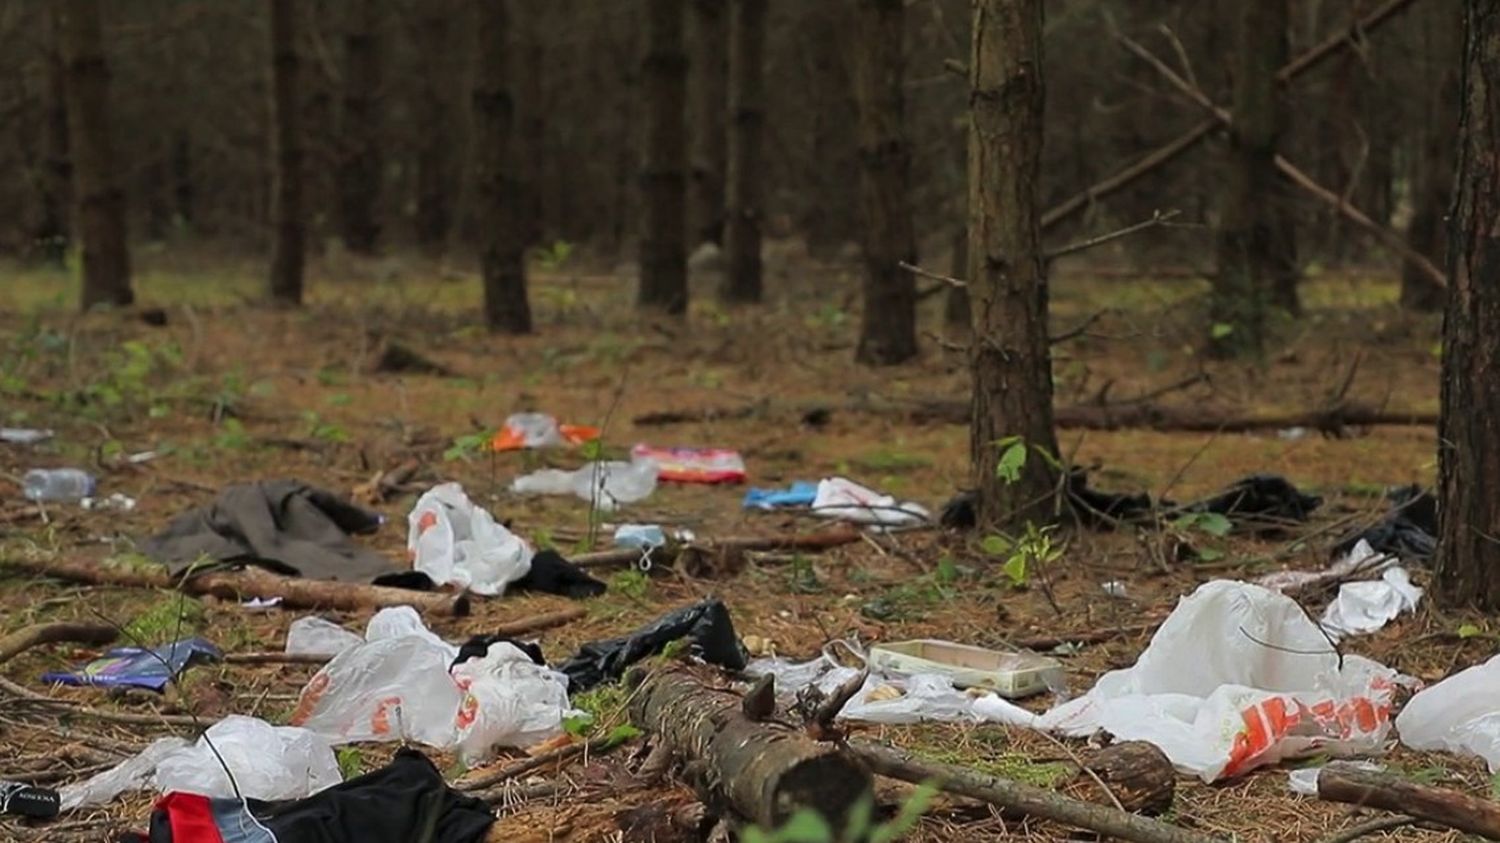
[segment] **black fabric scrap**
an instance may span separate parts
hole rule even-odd
[[[545,666],[546,662],[540,646],[533,642],[525,642],[506,636],[493,634],[474,635],[461,646],[450,668],[469,660],[484,657],[492,645],[498,643],[508,643],[522,651],[536,665]]]
[[[1218,494],[1210,498],[1188,505],[1184,510],[1195,513],[1204,512],[1244,518],[1296,522],[1305,521],[1322,503],[1322,497],[1304,494],[1285,478],[1275,475],[1256,474],[1240,479]]]
[[[603,683],[619,679],[628,667],[643,659],[661,652],[671,642],[686,638],[691,642],[691,654],[705,661],[735,671],[744,670],[749,656],[737,638],[727,606],[719,599],[710,599],[672,611],[629,635],[585,644],[560,669],[570,680],[569,693],[584,691]]]
[[[1104,492],[1089,487],[1087,471],[1077,470],[1070,474],[1067,490],[1075,511],[1083,522],[1092,526],[1106,526],[1118,521],[1126,521],[1149,514],[1153,503],[1148,493],[1128,494]],[[964,490],[945,503],[940,516],[940,523],[945,527],[956,529],[971,529],[977,525],[977,493],[972,490]]]
[[[1395,556],[1404,560],[1427,561],[1434,557],[1437,541],[1437,500],[1431,493],[1413,485],[1393,489],[1386,495],[1392,507],[1380,521],[1368,528],[1346,537],[1333,548],[1332,555],[1341,557],[1346,555],[1363,539],[1376,553]]]
[[[567,560],[554,550],[541,550],[533,556],[528,574],[509,585],[512,589],[540,592],[564,596],[574,599],[585,599],[603,594],[607,589],[606,584],[592,577],[585,571]]]

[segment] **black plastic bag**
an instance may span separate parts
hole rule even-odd
[[[749,656],[738,640],[727,607],[719,599],[711,599],[672,611],[629,635],[585,644],[559,669],[570,679],[569,692],[576,693],[622,677],[627,668],[643,659],[661,653],[671,642],[686,638],[691,641],[691,654],[703,660],[734,671],[744,670]]]
[[[1332,556],[1346,556],[1360,540],[1366,541],[1375,552],[1416,561],[1426,561],[1431,559],[1436,550],[1437,514],[1437,500],[1432,494],[1414,485],[1393,489],[1386,495],[1393,508],[1375,525],[1347,537],[1334,547]]]
[[[1304,522],[1322,503],[1322,497],[1304,494],[1289,481],[1280,476],[1256,474],[1240,479],[1215,496],[1185,507],[1187,512],[1206,512],[1245,518],[1293,522]]]

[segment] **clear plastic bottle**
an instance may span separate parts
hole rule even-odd
[[[84,470],[69,468],[60,469],[34,469],[27,472],[23,479],[23,494],[29,501],[80,501],[93,496],[96,486],[95,478]]]

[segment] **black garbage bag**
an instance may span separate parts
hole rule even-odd
[[[628,667],[643,659],[661,652],[671,642],[686,638],[691,641],[691,655],[733,671],[743,670],[748,662],[748,655],[736,635],[728,609],[720,599],[709,599],[671,612],[626,636],[584,644],[560,669],[570,679],[569,692],[576,693],[620,678]]]
[[[1322,504],[1322,497],[1304,494],[1292,483],[1281,476],[1258,474],[1240,479],[1218,494],[1186,506],[1186,512],[1205,512],[1251,519],[1286,522],[1303,522]]]
[[[1434,557],[1437,541],[1437,501],[1435,496],[1415,485],[1391,489],[1386,496],[1393,507],[1380,521],[1368,528],[1347,536],[1333,548],[1332,555],[1339,557],[1347,555],[1361,540],[1366,541],[1375,552],[1399,557],[1404,560],[1427,561]]]

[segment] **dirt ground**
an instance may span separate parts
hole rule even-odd
[[[618,520],[687,526],[701,536],[780,535],[812,526],[801,516],[746,513],[740,489],[664,485],[649,499],[592,525],[585,501],[510,494],[509,479],[542,465],[577,466],[576,452],[484,454],[454,444],[522,409],[546,411],[565,421],[602,426],[612,453],[638,442],[739,448],[756,486],[841,474],[936,509],[968,480],[967,429],[912,421],[900,409],[968,394],[962,359],[930,338],[918,363],[877,371],[852,366],[858,283],[851,269],[774,259],[767,306],[727,310],[712,303],[709,282],[695,281],[696,301],[686,322],[645,320],[630,307],[632,284],[617,273],[538,267],[533,297],[538,333],[522,339],[491,337],[475,326],[479,285],[470,273],[413,260],[317,267],[306,310],[280,313],[255,306],[259,268],[146,255],[138,289],[143,308],[162,307],[166,325],[147,325],[136,313],[75,316],[63,277],[0,266],[0,424],[54,428],[57,439],[39,448],[0,447],[0,559],[117,553],[229,482],[291,477],[343,492],[408,459],[420,460],[419,484],[456,479],[522,536],[572,555]],[[813,657],[828,639],[889,640],[932,636],[988,646],[1037,635],[1131,626],[1163,615],[1199,582],[1325,565],[1331,541],[1382,512],[1384,487],[1434,480],[1434,430],[1417,426],[1350,431],[1349,436],[1060,431],[1062,450],[1102,488],[1192,498],[1252,472],[1277,472],[1326,499],[1313,521],[1276,541],[1203,538],[1216,562],[1166,562],[1160,535],[1071,531],[1044,588],[1012,589],[976,536],[935,530],[852,544],[818,556],[754,555],[742,571],[701,578],[614,572],[607,595],[584,602],[586,618],[538,635],[548,657],[563,659],[581,642],[622,633],[670,608],[713,594],[729,604],[739,633],[768,640],[779,655]],[[1194,351],[1204,320],[1201,282],[1137,279],[1062,266],[1054,284],[1054,330],[1060,333],[1105,310],[1082,337],[1056,347],[1058,404],[1129,399],[1202,373],[1207,379],[1158,399],[1176,406],[1277,413],[1321,407],[1349,381],[1347,396],[1390,409],[1435,412],[1438,392],[1437,321],[1400,312],[1392,279],[1356,273],[1314,274],[1306,288],[1307,317],[1278,326],[1278,351],[1262,366],[1207,361]],[[96,652],[66,645],[34,649],[0,668],[14,683],[93,706],[146,713],[191,711],[208,722],[233,712],[285,719],[312,665],[196,667],[165,697],[43,687],[37,676]],[[565,769],[566,786],[545,799],[518,797],[502,811],[503,840],[652,839],[632,825],[646,805],[691,803],[686,789],[636,787],[629,750]],[[1236,840],[1314,841],[1370,816],[1288,793],[1287,765],[1211,787],[1181,777],[1170,821]],[[169,730],[113,725],[0,695],[0,778],[59,784],[85,777]],[[1424,602],[1419,611],[1347,647],[1430,682],[1494,652],[1494,619],[1443,614]],[[3,633],[49,619],[160,623],[170,593],[72,586],[0,569]],[[1047,738],[993,726],[928,726],[866,730],[938,758],[1040,776],[1061,751]],[[140,505],[129,513],[26,506],[19,493],[19,475],[38,465],[84,465],[100,473],[104,491],[131,495]],[[278,650],[297,611],[258,612],[208,598],[180,616],[227,651]],[[146,823],[151,795],[139,794],[41,826],[0,820],[0,838],[90,842]],[[1072,839],[1066,829],[951,805],[924,818],[912,840]],[[1488,796],[1492,781],[1476,760],[1396,750],[1382,760],[1425,781]],[[450,640],[572,604],[559,596],[516,595],[477,603],[471,616],[434,625]],[[1084,691],[1101,672],[1131,664],[1149,638],[1138,631],[1065,655],[1070,689]],[[447,367],[449,375],[376,373],[375,359],[394,340]],[[748,417],[657,427],[632,422],[646,412],[757,405]],[[381,505],[390,522],[370,543],[402,557],[411,492]],[[395,750],[388,744],[360,749],[363,769],[375,767]],[[1457,835],[1405,827],[1388,839],[1457,839]],[[924,303],[923,330],[941,334],[938,297]],[[801,414],[813,406],[831,409],[826,425],[806,427]],[[1105,597],[1101,582],[1125,582],[1124,599]],[[159,457],[133,465],[119,457],[149,449]],[[366,617],[325,613],[356,630]],[[1461,638],[1456,630],[1472,622],[1483,634]]]

